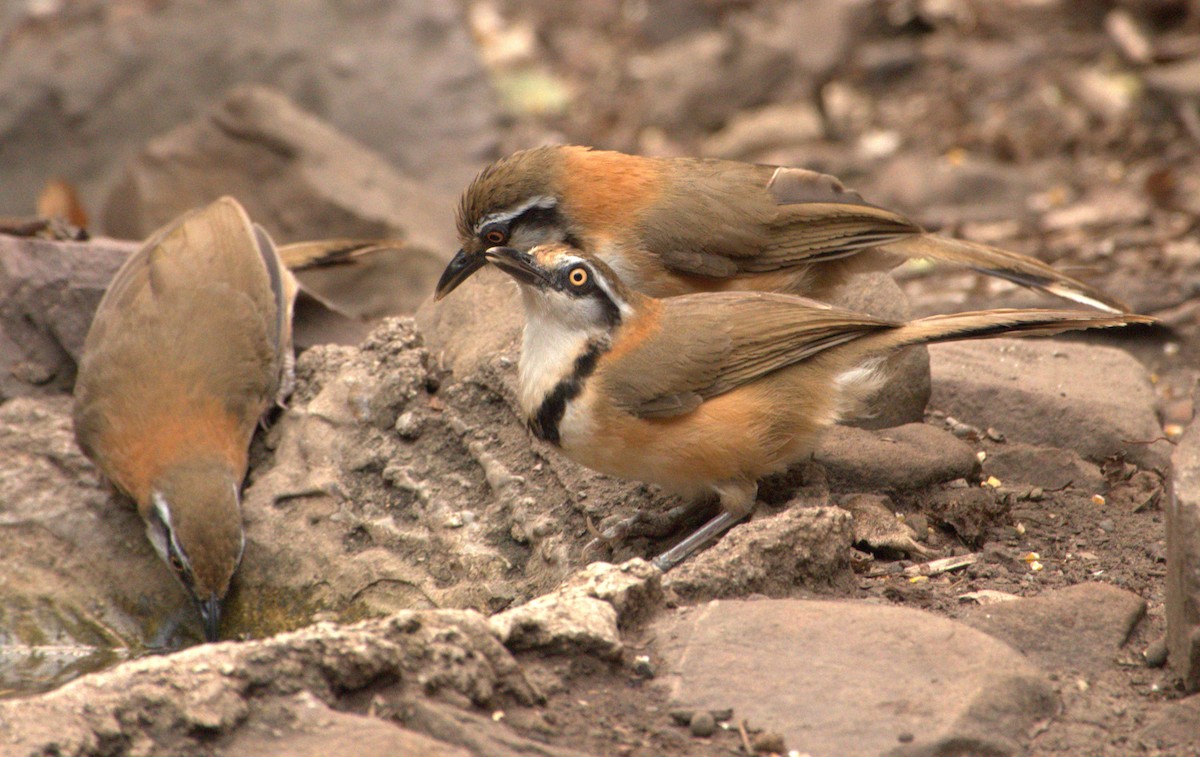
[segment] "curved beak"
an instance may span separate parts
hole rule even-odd
[[[197,599],[197,604],[203,623],[204,636],[207,642],[214,642],[219,641],[222,604],[222,599],[215,594],[206,599]]]
[[[482,257],[521,283],[532,285],[538,287],[543,287],[551,283],[550,276],[537,262],[530,254],[510,247],[494,247],[485,251]]]
[[[466,253],[464,249],[460,249],[446,267],[435,288],[435,301],[443,298],[456,288],[486,263],[484,256]]]

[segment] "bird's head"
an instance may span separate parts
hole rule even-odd
[[[492,247],[509,247],[526,252],[540,244],[559,241],[576,241],[569,220],[562,210],[565,162],[561,147],[543,147],[518,152],[489,165],[475,178],[462,195],[456,218],[461,248],[448,265],[436,287],[435,297],[441,299],[486,263],[483,252]]]
[[[631,316],[642,296],[626,287],[610,267],[597,257],[563,243],[553,243],[538,246],[527,252],[511,247],[493,247],[484,251],[483,257],[520,284],[528,319],[548,319],[567,329],[592,333],[610,332]]]
[[[241,561],[245,543],[239,492],[239,483],[227,465],[214,461],[201,460],[177,464],[158,477],[152,490],[150,506],[146,517],[148,537],[155,549],[196,603],[201,616],[206,640],[215,642],[219,637],[222,603],[229,589],[232,578]]]

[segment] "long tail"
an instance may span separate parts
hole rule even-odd
[[[1068,300],[1111,313],[1129,313],[1131,308],[1125,303],[1032,257],[977,243],[925,233],[904,238],[884,245],[884,250],[911,258],[929,258],[963,264],[979,272],[1043,291]]]
[[[1084,311],[1037,309],[999,309],[932,316],[913,321],[892,330],[873,333],[861,339],[856,343],[864,354],[880,354],[890,350],[906,346],[950,341],[1007,336],[1015,337],[1052,335],[1068,331],[1155,323],[1155,318],[1133,314],[1107,314]]]
[[[398,249],[406,245],[402,240],[382,239],[328,239],[284,245],[278,248],[278,252],[285,265],[292,271],[301,271],[313,268],[352,263],[365,256],[388,250]]]

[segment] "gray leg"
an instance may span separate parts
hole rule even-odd
[[[653,559],[652,563],[665,572],[674,567],[700,549],[706,546],[746,517],[753,511],[757,493],[757,483],[736,480],[719,483],[713,487],[720,497],[722,512],[675,546]]]

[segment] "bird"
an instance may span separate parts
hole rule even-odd
[[[485,263],[484,250],[501,245],[526,251],[541,243],[564,242],[599,256],[631,287],[656,298],[688,293],[740,290],[780,291],[828,301],[854,273],[888,269],[907,258],[929,258],[965,265],[976,270],[1108,312],[1129,312],[1126,304],[1034,258],[977,243],[931,234],[902,214],[871,204],[832,176],[801,168],[772,166],[713,159],[643,157],[579,146],[545,146],[514,153],[485,167],[463,191],[457,212],[457,230],[461,247],[448,264],[435,288],[435,300],[445,297]]]
[[[118,270],[102,298],[85,340],[74,388],[73,422],[78,445],[108,481],[136,504],[152,546],[198,607],[206,642],[219,640],[222,604],[246,546],[239,492],[248,467],[249,446],[256,429],[272,404],[282,402],[292,385],[291,314],[297,286],[267,233],[251,220],[236,199],[225,197],[183,215],[153,234]]]
[[[759,479],[811,456],[824,429],[850,415],[883,378],[885,356],[905,346],[971,338],[1054,334],[1070,330],[1153,322],[1151,317],[1084,310],[1002,309],[934,316],[903,322],[877,318],[786,293],[734,291],[654,298],[629,287],[601,257],[559,242],[524,251],[510,246],[485,249],[483,258],[518,282],[525,319],[515,394],[532,433],[576,462],[601,473],[658,485],[690,499],[718,496],[721,513],[653,562],[665,571],[752,512]]]

